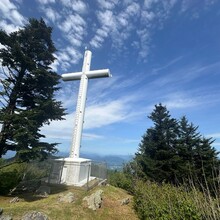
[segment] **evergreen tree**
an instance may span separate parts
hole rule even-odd
[[[175,174],[176,168],[175,170],[176,161],[179,159],[176,153],[175,145],[176,145],[177,134],[176,130],[178,130],[177,121],[170,116],[169,112],[166,108],[160,104],[155,106],[154,111],[150,114],[149,118],[154,122],[154,126],[148,129],[143,137],[139,146],[139,150],[136,155],[135,159],[140,169],[140,175],[150,177],[150,178],[159,182],[166,181],[171,181],[171,182],[175,180]]]
[[[0,58],[2,69],[1,73],[2,77],[0,84],[1,95],[0,114],[0,122],[2,125],[0,136],[0,157],[10,150],[16,152],[18,157],[23,160],[28,160],[36,158],[45,159],[48,154],[56,151],[56,143],[47,143],[40,140],[46,136],[40,133],[40,129],[44,124],[49,124],[51,120],[63,120],[64,110],[61,105],[61,102],[55,100],[54,93],[59,89],[58,85],[60,77],[57,73],[53,72],[50,66],[55,60],[53,54],[56,50],[51,38],[52,28],[47,27],[43,19],[38,20],[34,19],[30,19],[28,24],[18,31],[8,34],[0,29],[0,42],[3,46],[0,50]]]
[[[144,178],[149,178],[158,182],[164,181],[176,184],[182,183],[190,179],[203,185],[207,183],[210,186],[214,176],[218,173],[219,160],[217,157],[218,153],[216,151],[211,145],[213,142],[212,138],[205,138],[197,131],[199,126],[195,126],[186,119],[186,117],[183,117],[178,121],[170,116],[169,112],[166,108],[160,104],[155,106],[155,108],[149,117],[153,121],[154,126],[148,129],[144,135],[139,146],[139,150],[136,154],[133,164],[136,164],[138,175]]]
[[[180,119],[179,124],[178,143],[177,147],[179,156],[181,159],[181,166],[179,166],[181,171],[181,175],[179,178],[180,180],[192,178],[194,182],[198,182],[204,185],[205,181],[212,182],[214,175],[213,171],[218,167],[219,161],[217,157],[218,154],[216,150],[211,146],[214,141],[212,138],[206,138],[201,135],[198,131],[198,126],[194,126],[193,123],[189,123],[185,116]]]
[[[197,133],[198,126],[194,126],[193,123],[189,123],[186,117],[184,115],[179,121],[177,148],[177,150],[178,154],[181,159],[179,162],[178,167],[180,174],[178,177],[179,181],[184,181],[190,178],[195,175],[195,169],[194,158],[195,150],[198,144],[199,143],[200,143],[201,136],[198,131]]]
[[[218,152],[210,145],[215,141],[211,138],[208,138],[202,137],[196,146],[196,147],[194,151],[194,170],[195,176],[194,178],[200,185],[205,186],[207,185],[210,189],[212,192],[213,190],[213,183],[216,183],[217,179],[219,175],[219,161],[218,156],[217,158]]]

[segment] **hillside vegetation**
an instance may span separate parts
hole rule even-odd
[[[144,181],[139,179],[133,180],[135,179],[124,172],[111,172],[110,175],[110,183],[115,186],[123,188],[130,192],[133,196],[133,207],[137,214],[139,219],[146,220],[214,220],[220,220],[220,207],[219,198],[218,194],[212,197],[208,188],[204,188],[203,191],[199,191],[193,184],[193,182],[191,186],[187,185],[175,186],[170,184],[164,183],[160,184],[148,180]]]
[[[19,202],[11,204],[10,201],[13,197],[9,196],[0,196],[0,205],[3,209],[5,214],[11,215],[13,218],[13,220],[20,220],[23,215],[29,211],[39,211],[44,213],[52,220],[58,220],[62,219],[67,220],[82,219],[113,220],[113,219],[117,220],[138,219],[137,216],[132,208],[132,202],[126,205],[121,205],[121,201],[126,198],[130,198],[132,201],[132,197],[124,190],[111,186],[97,187],[91,191],[87,192],[78,188],[73,187],[69,187],[58,185],[50,185],[51,189],[51,193],[48,198],[41,198],[37,197],[32,194],[25,194],[15,195],[19,197]],[[103,199],[101,208],[95,211],[88,208],[85,201],[83,201],[83,197],[90,195],[98,189],[102,189],[103,191],[102,197]],[[72,192],[76,198],[74,203],[61,203],[57,200],[61,194],[65,194],[69,192]]]

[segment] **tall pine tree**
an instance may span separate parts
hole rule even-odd
[[[17,157],[23,160],[28,160],[36,158],[44,159],[51,153],[56,152],[56,143],[48,143],[41,141],[45,136],[40,133],[40,129],[44,124],[49,124],[51,120],[62,120],[64,113],[61,102],[55,100],[54,93],[59,89],[58,85],[60,76],[51,69],[49,65],[54,62],[55,58],[53,55],[56,49],[51,38],[52,28],[48,27],[43,20],[30,19],[28,24],[18,31],[8,34],[0,29],[0,44],[3,46],[0,50],[0,58],[2,69],[1,75],[3,76],[0,83],[1,96],[0,113],[0,122],[2,125],[0,136],[0,158],[10,150],[17,152]]]

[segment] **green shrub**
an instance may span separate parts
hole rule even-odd
[[[31,163],[14,163],[10,165],[4,167],[0,169],[0,195],[4,195],[10,192],[10,190],[17,186],[20,181],[23,180],[33,180],[40,179],[48,175],[50,168],[50,163],[46,161],[40,163],[36,161],[35,161]]]
[[[140,219],[159,220],[174,220],[172,219],[179,220],[198,220],[202,219],[201,213],[193,199],[191,194],[186,192],[183,188],[179,188],[166,184],[160,186],[155,183],[148,182],[144,183],[145,182],[138,181],[135,188],[134,199],[134,207]]]
[[[114,170],[116,171],[109,171],[108,174],[109,183],[114,186],[117,187],[127,190],[129,192],[133,192],[133,180],[132,178],[128,178],[130,177],[123,172],[119,171]]]
[[[21,180],[22,177],[18,169],[17,169],[13,166],[12,168],[8,169],[1,169],[0,172],[0,194],[3,195],[4,195],[10,192],[10,190],[14,188]]]
[[[0,167],[5,163],[5,159],[1,158],[0,159]]]

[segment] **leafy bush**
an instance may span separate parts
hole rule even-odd
[[[185,191],[184,188],[179,188],[172,186],[168,184],[164,184],[160,186],[155,183],[138,181],[135,188],[134,201],[134,207],[140,219],[165,220],[173,220],[171,219],[180,220],[188,219],[193,220],[197,220],[203,219],[199,208],[193,198],[193,194]]]
[[[0,194],[5,194],[9,193],[11,189],[12,189],[19,184],[18,183],[22,180],[33,180],[40,179],[44,177],[48,176],[50,169],[50,165],[49,161],[45,161],[41,162],[34,161],[31,163],[14,163],[10,165],[6,166],[3,165],[8,163],[0,160],[0,162],[2,162],[3,168],[0,168]]]
[[[13,166],[8,167],[3,169],[0,169],[0,193],[1,195],[5,195],[5,194],[9,193],[10,189],[14,188],[21,180],[22,178],[22,174],[21,176],[20,170],[18,166],[13,165]]]
[[[5,159],[1,158],[0,159],[0,166],[1,166],[5,163]]]
[[[128,192],[132,192],[133,190],[133,182],[132,178],[128,178],[130,177],[125,173],[120,171],[116,171],[116,170],[114,171],[109,171],[108,174],[109,183],[114,186],[117,187],[127,190]]]

